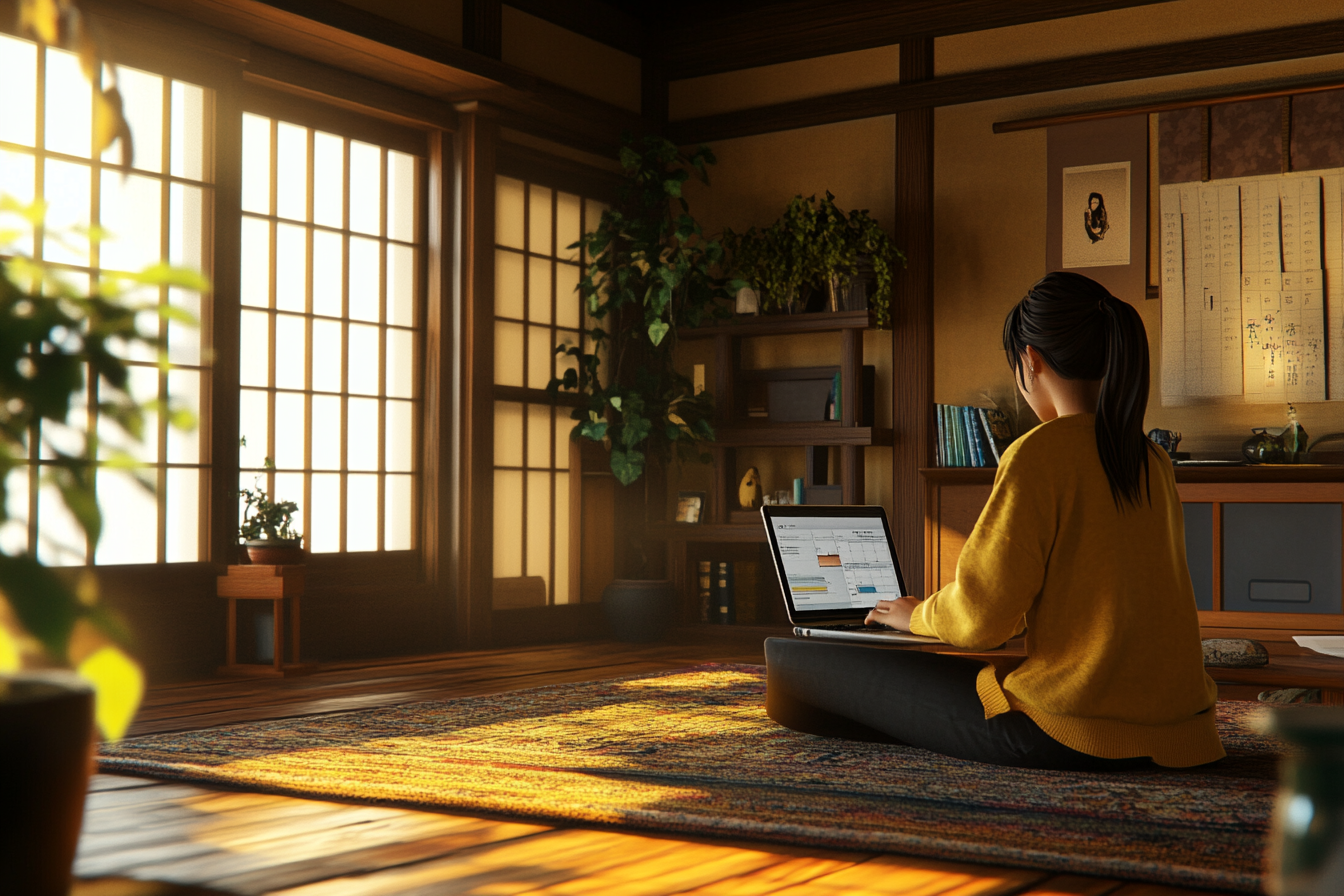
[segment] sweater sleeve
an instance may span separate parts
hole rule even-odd
[[[958,561],[956,580],[922,602],[913,612],[910,626],[912,633],[934,636],[952,645],[968,649],[989,649],[1024,631],[1024,618],[1041,592],[1045,576],[1045,563],[1054,535],[1053,497],[1047,492],[1024,485],[1035,477],[1024,476],[1024,458],[1014,458],[1018,463],[1005,463],[985,508],[966,543]]]

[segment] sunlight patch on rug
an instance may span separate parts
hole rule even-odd
[[[823,739],[779,728],[764,713],[764,669],[753,666],[711,666],[620,680],[558,685],[483,697],[431,702],[131,739],[102,747],[100,770],[278,793],[709,836],[720,835],[834,848],[876,850],[1256,893],[1275,785],[1278,744],[1239,724],[1253,704],[1220,703],[1218,724],[1230,758],[1210,769],[1108,774],[1017,770],[957,760],[913,748]]]

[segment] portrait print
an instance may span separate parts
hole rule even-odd
[[[1131,164],[1127,161],[1118,163],[1063,168],[1062,267],[1066,269],[1130,264],[1130,214]]]

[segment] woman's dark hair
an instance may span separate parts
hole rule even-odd
[[[1028,346],[1034,347],[1053,371],[1068,380],[1101,380],[1095,425],[1097,448],[1116,505],[1139,503],[1141,481],[1151,503],[1148,453],[1154,447],[1142,432],[1149,392],[1149,351],[1145,328],[1136,309],[1113,296],[1099,283],[1074,272],[1053,272],[1038,281],[1006,317],[1003,333],[1004,350],[1016,377],[1025,387],[1023,354]]]

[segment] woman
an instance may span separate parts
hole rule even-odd
[[[1182,513],[1170,461],[1142,435],[1150,379],[1146,333],[1137,311],[1085,276],[1067,272],[1048,274],[1009,312],[1002,340],[1019,388],[1042,423],[1005,450],[992,493],[960,557],[956,581],[923,601],[908,597],[879,602],[868,621],[939,638],[962,649],[988,649],[1025,633],[1025,658],[1010,672],[966,657],[804,640],[768,639],[767,711],[778,723],[814,734],[905,743],[961,758],[1021,767],[1098,770],[1207,764],[1224,756],[1213,721],[1217,687],[1204,672],[1195,602],[1185,557]]]

